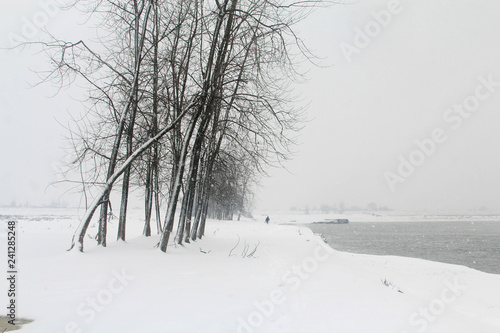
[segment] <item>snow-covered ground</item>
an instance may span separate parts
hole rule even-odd
[[[495,333],[500,331],[500,275],[488,274],[465,267],[402,257],[358,255],[339,252],[332,249],[308,229],[299,225],[318,217],[290,216],[271,216],[271,224],[265,225],[260,215],[257,220],[233,221],[209,221],[204,239],[181,247],[169,246],[166,255],[154,247],[159,237],[142,238],[141,214],[133,211],[128,220],[130,229],[127,243],[115,242],[115,223],[111,224],[108,248],[98,248],[90,237],[85,242],[85,253],[65,252],[78,221],[73,210],[59,210],[55,217],[42,211],[31,211],[32,218],[18,217],[18,316],[34,320],[19,331],[24,333],[103,332],[191,332],[313,332],[344,333],[406,333],[414,332]],[[6,224],[2,222],[1,238],[4,245]],[[1,215],[16,215],[13,211],[2,210]],[[2,304],[6,304],[6,292],[1,293]],[[6,291],[6,280],[2,279],[1,289]],[[0,314],[6,314],[6,306],[1,305]],[[91,228],[88,233],[95,234],[95,228]]]

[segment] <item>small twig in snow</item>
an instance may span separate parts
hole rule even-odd
[[[249,249],[249,244],[246,243],[246,240],[244,243],[244,248],[242,252],[242,256],[243,258],[246,257],[247,254]]]
[[[400,293],[403,293],[399,288],[390,281],[389,281],[386,279],[380,281],[386,286],[394,290],[396,290]]]
[[[259,245],[260,245],[260,240],[255,246],[255,247],[251,253],[246,256],[247,257],[254,257],[254,255],[257,250]]]
[[[229,257],[230,256],[232,255],[232,251],[236,249],[240,242],[240,238],[239,234],[237,234],[238,238],[237,244],[233,247],[229,253]]]
[[[207,251],[209,252],[202,250],[201,246],[199,249],[201,253],[207,254],[211,252],[211,250]]]

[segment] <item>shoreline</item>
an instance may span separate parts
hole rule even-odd
[[[335,228],[341,228],[344,226],[333,226],[313,223],[306,226],[310,228],[314,233],[318,233],[331,247],[339,251],[356,254],[362,254],[384,256],[396,256],[426,260],[446,264],[462,266],[485,273],[490,274],[500,275],[499,263],[493,261],[494,257],[489,256],[487,261],[480,261],[484,249],[476,248],[477,244],[473,243],[464,249],[470,248],[469,252],[459,256],[452,250],[443,245],[435,248],[433,252],[429,252],[429,249],[433,249],[433,239],[424,238],[427,243],[423,244],[418,241],[411,243],[416,235],[401,235],[402,227],[398,233],[399,237],[406,237],[409,243],[399,241],[398,245],[404,246],[404,251],[400,247],[394,248],[395,245],[376,242],[377,237],[380,238],[382,234],[377,235],[360,249],[361,243],[353,240],[350,233],[341,234],[347,238],[337,237],[333,232]],[[350,226],[359,238],[363,239],[368,237],[364,232],[372,232],[363,228],[356,229],[358,223],[365,227],[369,225],[373,227],[377,223],[392,223],[394,222],[357,222]],[[448,240],[447,242],[455,243],[460,243],[465,236],[456,234],[454,240]],[[442,222],[434,222],[439,224],[456,223],[462,223],[466,221],[446,221]],[[482,223],[496,223],[491,221],[475,221],[474,225]],[[387,237],[395,236],[397,234],[390,234],[388,229]],[[402,222],[400,223],[427,223],[429,222]],[[339,241],[341,245],[333,245],[335,240]],[[447,241],[443,241],[445,245]]]

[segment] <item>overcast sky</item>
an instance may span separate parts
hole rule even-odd
[[[334,6],[317,10],[298,28],[305,42],[329,67],[309,67],[308,82],[297,86],[297,90],[309,103],[307,114],[309,121],[300,136],[301,144],[294,159],[287,163],[288,171],[274,168],[258,189],[256,205],[260,210],[274,210],[343,202],[347,205],[365,206],[371,202],[398,210],[463,211],[486,207],[492,211],[500,211],[500,45],[498,41],[500,2],[493,0],[440,0],[386,1],[372,0]],[[67,112],[77,112],[81,106],[74,98],[80,97],[78,89],[64,91],[53,97],[56,89],[47,85],[29,89],[38,79],[28,68],[43,68],[44,56],[25,51],[0,51],[1,84],[0,135],[0,205],[13,202],[39,204],[64,199],[62,187],[46,187],[56,179],[57,161],[65,158],[62,137],[64,131],[58,122],[67,123]],[[29,30],[28,25],[43,22],[53,34],[75,37],[83,30],[74,23],[83,21],[73,14],[41,6],[45,1],[0,1],[1,44],[7,47],[13,34],[37,38],[37,30]]]

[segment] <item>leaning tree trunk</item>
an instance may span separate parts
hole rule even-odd
[[[174,128],[177,124],[196,104],[196,102],[194,102],[181,113],[170,125],[163,129],[154,137],[150,139],[133,152],[129,157],[113,174],[102,187],[91,204],[86,211],[72,238],[71,246],[69,250],[73,249],[78,243],[78,250],[83,252],[83,247],[84,239],[94,213],[107,195],[116,181],[124,172],[128,166],[129,166],[153,144],[157,142],[166,134]]]

